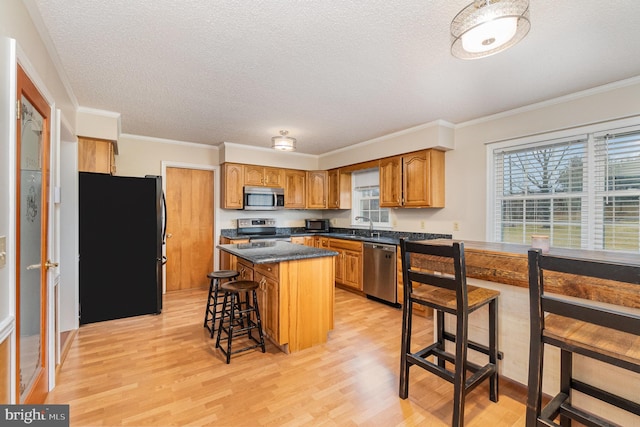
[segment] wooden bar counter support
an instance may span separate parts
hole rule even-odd
[[[500,291],[499,306],[499,349],[504,355],[499,367],[500,375],[526,386],[528,381],[528,365],[530,340],[529,313],[528,264],[527,253],[530,247],[523,245],[481,242],[464,240],[468,284],[494,289]],[[545,277],[546,288],[554,293],[583,297],[603,305],[612,304],[619,310],[640,312],[640,287],[606,280],[596,280],[586,283],[573,277]],[[622,390],[625,398],[637,402],[640,395],[640,375],[597,361],[577,357],[573,364],[576,377],[590,378],[600,388],[611,391]],[[620,425],[640,425],[640,419],[617,408],[610,407],[586,396],[578,395],[574,400],[577,406],[588,407]],[[607,260],[630,264],[640,264],[640,256],[635,254],[609,253],[598,251],[559,249],[552,247],[549,253],[589,260]],[[546,348],[545,358],[543,392],[551,397],[559,392],[560,352],[554,348]],[[486,341],[487,331],[485,326],[487,313],[481,311],[470,316],[469,339],[480,342]],[[436,260],[421,256],[412,263],[426,270],[448,272],[447,268]],[[482,360],[470,354],[469,359],[478,362]],[[451,329],[452,322],[447,324],[447,329]]]

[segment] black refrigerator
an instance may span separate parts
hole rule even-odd
[[[80,325],[90,323],[147,314],[159,314],[162,309],[162,281],[163,247],[166,219],[161,176],[148,176],[144,178],[111,176],[107,174],[80,172],[79,177],[79,281]]]

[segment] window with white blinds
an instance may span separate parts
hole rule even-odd
[[[640,132],[598,134],[594,136],[595,150],[595,211],[596,239],[595,246],[607,250],[640,251]]]
[[[390,226],[390,209],[380,207],[379,202],[379,168],[372,168],[352,173],[352,196],[353,200],[352,217],[352,224],[357,225],[363,225],[354,219],[357,217],[362,216],[370,219],[375,226],[386,227]]]
[[[505,144],[492,150],[493,192],[494,241],[530,244],[532,235],[549,235],[551,246],[560,247],[640,252],[640,128],[625,132],[607,132],[584,134],[561,139],[511,146]]]

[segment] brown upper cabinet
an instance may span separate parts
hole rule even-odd
[[[343,172],[339,169],[333,169],[328,171],[327,175],[328,179],[328,209],[351,209],[351,174]]]
[[[284,190],[285,192],[285,208],[300,209],[304,209],[306,206],[306,172],[301,170],[296,170],[286,169],[285,174]]]
[[[351,209],[351,174],[355,171],[378,166],[380,178],[380,207],[444,207],[444,151],[432,149],[414,152],[329,170],[308,171],[232,163],[223,163],[221,181],[221,206],[226,209],[243,209],[243,186],[259,186],[282,187],[285,192],[285,208],[294,209]]]
[[[402,206],[402,156],[393,156],[395,157],[384,158],[379,161],[380,203],[380,207],[397,207]]]
[[[90,172],[114,174],[116,170],[115,161],[115,149],[113,141],[93,138],[82,137],[78,137],[78,170],[81,172]]]
[[[327,171],[306,171],[307,194],[306,207],[308,209],[327,209],[327,196],[328,184],[327,186],[328,176]]]
[[[243,164],[225,163],[223,165],[221,180],[221,194],[222,208],[231,209],[243,209],[243,196],[244,174]]]
[[[249,186],[284,187],[284,173],[283,169],[277,168],[252,165],[244,165],[244,185]]]
[[[429,149],[379,160],[380,174],[380,207],[444,207],[444,151]]]

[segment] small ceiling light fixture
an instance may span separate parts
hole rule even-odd
[[[294,151],[296,147],[296,139],[288,136],[288,130],[280,130],[280,136],[276,136],[272,137],[272,148],[283,151]]]
[[[461,59],[476,59],[492,55],[507,49],[516,44],[526,36],[530,29],[529,10],[529,0],[475,0],[456,15],[451,24],[451,32],[452,40],[451,51],[452,55]]]

